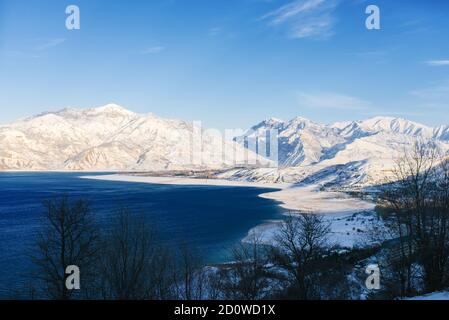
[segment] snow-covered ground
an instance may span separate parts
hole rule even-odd
[[[328,243],[330,247],[334,247],[334,246],[351,249],[351,248],[364,246],[366,243],[366,233],[370,226],[373,219],[373,215],[372,212],[358,212],[360,213],[346,214],[327,214],[324,216],[325,222],[328,222],[330,226],[330,233]],[[256,237],[261,243],[268,244],[274,244],[276,237],[280,229],[282,221],[279,220],[275,221],[269,221],[250,230],[247,236],[242,240],[245,242],[250,242]]]
[[[344,193],[338,192],[334,192],[320,191],[318,185],[305,186],[284,188],[280,191],[278,191],[261,195],[261,197],[278,201],[282,203],[281,206],[286,209],[319,214],[351,214],[363,211],[373,210],[375,206],[374,203],[365,201],[351,197]]]
[[[329,222],[331,230],[330,241],[330,245],[336,245],[349,248],[362,244],[364,235],[373,217],[373,212],[375,207],[374,203],[351,197],[344,193],[338,192],[334,192],[320,191],[317,185],[296,187],[292,186],[273,192],[260,195],[261,197],[274,200],[279,201],[284,208],[290,210],[324,215],[326,221]],[[271,243],[279,229],[279,222],[274,222],[255,227],[250,231],[245,241],[251,238],[256,233],[258,238],[265,243]]]

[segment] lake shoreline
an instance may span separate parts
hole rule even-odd
[[[94,180],[113,181],[168,185],[234,187],[261,188],[266,189],[274,189],[274,191],[260,194],[259,197],[272,200],[277,201],[282,208],[290,211],[303,212],[307,212],[326,215],[327,214],[350,214],[365,211],[369,211],[374,210],[375,204],[371,202],[352,197],[342,192],[338,192],[320,191],[320,185],[297,186],[293,184],[283,183],[268,183],[220,179],[210,178],[212,179],[195,178],[180,176],[173,177],[153,176],[146,176],[123,174],[109,174],[107,175],[102,175],[80,176],[80,178]]]
[[[81,176],[80,178],[95,180],[114,181],[155,184],[193,186],[240,187],[253,188],[274,189],[274,191],[259,194],[258,197],[275,201],[282,209],[286,210],[285,214],[313,213],[323,215],[331,224],[331,231],[337,243],[335,243],[348,248],[357,244],[359,235],[357,230],[365,228],[362,221],[368,218],[361,216],[354,221],[354,217],[365,212],[374,212],[375,204],[371,202],[352,197],[342,192],[335,192],[321,191],[319,185],[297,186],[292,184],[263,183],[217,179],[206,179],[183,177],[157,177],[121,174],[111,174],[96,176]],[[249,229],[247,235],[240,241],[248,243],[255,236],[266,244],[272,244],[273,240],[281,225],[282,219],[264,222]]]
[[[107,230],[112,226],[121,207],[126,206],[131,212],[144,213],[149,224],[155,223],[162,244],[175,249],[182,243],[189,243],[203,258],[205,262],[212,264],[230,261],[230,249],[241,242],[251,228],[267,221],[282,219],[283,212],[275,201],[260,198],[259,194],[277,190],[264,185],[260,188],[210,187],[185,186],[167,185],[104,181],[104,177],[113,173],[107,172],[100,173],[86,172],[82,173],[22,172],[0,172],[0,184],[3,189],[0,199],[0,235],[1,249],[5,249],[0,260],[0,266],[4,272],[0,277],[0,287],[14,288],[19,285],[29,263],[26,253],[34,243],[34,237],[41,227],[41,215],[45,210],[42,204],[43,200],[57,200],[64,194],[73,199],[87,199],[100,229]],[[79,178],[86,175],[97,176],[97,180]],[[224,186],[230,183],[219,183]]]
[[[263,188],[266,189],[276,189],[280,190],[288,188],[292,186],[292,184],[262,183],[243,181],[209,178],[211,179],[196,178],[180,176],[146,176],[126,174],[109,174],[105,175],[98,175],[80,176],[80,178],[84,179],[128,182],[153,184],[170,185],[200,186],[215,186],[238,187]]]

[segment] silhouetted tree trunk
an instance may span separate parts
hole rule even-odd
[[[105,299],[134,300],[153,299],[170,298],[170,287],[167,269],[170,265],[170,258],[167,252],[158,244],[155,230],[149,227],[143,216],[133,216],[128,210],[121,210],[117,222],[110,232],[106,236],[102,245],[102,256],[100,269],[102,294]]]
[[[87,297],[90,294],[88,290],[94,276],[94,268],[97,260],[99,233],[91,211],[87,202],[83,200],[72,201],[71,203],[67,197],[63,197],[60,201],[46,201],[45,204],[46,211],[43,217],[43,226],[37,237],[37,248],[36,253],[31,257],[36,267],[36,278],[42,282],[38,289],[42,292],[44,296],[52,299],[65,300],[74,296],[75,292],[67,290],[66,283],[66,275],[65,273],[67,266],[74,265],[80,268],[81,282],[81,291],[79,296]]]
[[[423,268],[422,279],[428,292],[436,291],[443,288],[448,279],[449,239],[449,215],[448,202],[449,170],[448,160],[440,156],[436,144],[430,143],[416,143],[411,152],[405,152],[404,156],[398,161],[391,182],[380,197],[379,205],[387,211],[385,217],[386,225],[395,230],[400,256],[400,260],[396,263],[399,267],[399,279],[402,285],[400,295],[405,296],[411,295],[415,291],[413,287],[414,277],[413,263],[419,263]]]
[[[322,258],[325,248],[330,230],[329,224],[325,222],[322,216],[311,213],[309,214],[301,214],[296,217],[293,217],[284,222],[279,233],[276,237],[276,243],[271,253],[271,258],[274,263],[288,274],[292,294],[297,298],[305,300],[316,298],[313,291],[313,264]]]
[[[179,251],[175,261],[175,265],[172,269],[173,271],[173,282],[175,286],[177,294],[176,295],[178,299],[187,300],[200,300],[205,298],[208,281],[204,264],[200,255],[197,251],[186,243],[182,243],[179,247]]]
[[[267,266],[268,262],[268,254],[259,237],[254,234],[248,242],[239,244],[232,249],[232,264],[222,267],[220,271],[215,276],[213,283],[217,290],[215,291],[221,291],[224,299],[239,300],[256,300],[268,297],[271,293],[269,286],[269,279],[271,275]]]

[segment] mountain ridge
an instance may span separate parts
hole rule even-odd
[[[138,114],[116,104],[111,103],[100,107],[85,109],[69,108],[37,114],[0,127],[0,170],[66,170],[89,171],[158,171],[171,170],[228,169],[221,177],[235,179],[274,182],[298,182],[318,183],[343,186],[368,185],[379,182],[390,172],[395,160],[405,150],[410,149],[417,140],[433,140],[442,151],[447,153],[449,149],[449,125],[430,127],[419,123],[400,118],[378,116],[363,120],[322,124],[299,116],[287,121],[271,118],[260,122],[232,141],[226,141],[186,121],[160,118],[152,114]],[[273,163],[246,149],[245,141],[249,139],[266,139],[266,132],[273,129],[278,130],[279,167],[273,167]],[[201,141],[195,141],[197,131],[202,132]],[[200,149],[192,152],[192,146],[196,143]],[[201,162],[193,161],[200,156]],[[248,168],[248,161],[253,165]]]
[[[253,140],[263,138],[267,130],[279,129],[278,137],[279,145],[278,151],[279,165],[279,170],[265,169],[243,170],[235,170],[222,175],[223,178],[240,179],[248,179],[260,181],[299,183],[297,182],[318,183],[328,186],[351,187],[358,187],[382,183],[390,175],[397,159],[402,156],[404,152],[411,150],[417,141],[434,141],[441,152],[447,153],[449,149],[449,126],[443,125],[434,128],[415,122],[400,118],[377,116],[365,120],[340,122],[329,124],[321,124],[298,116],[292,120],[271,122],[266,120],[255,125],[241,136],[236,138],[237,143],[245,144],[249,139]]]
[[[0,170],[58,170],[113,171],[128,170],[133,171],[156,170],[211,169],[217,169],[244,162],[247,157],[252,163],[269,164],[267,160],[257,156],[231,141],[224,141],[214,134],[195,127],[191,124],[181,120],[159,118],[151,114],[137,114],[115,104],[109,104],[101,107],[86,109],[67,108],[55,111],[41,113],[0,127]],[[193,147],[194,143],[199,144],[196,148],[200,150],[200,158],[191,152],[197,152]],[[200,141],[194,141],[196,131],[201,132]]]

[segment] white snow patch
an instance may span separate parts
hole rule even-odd
[[[374,210],[375,206],[374,203],[351,197],[345,193],[339,192],[335,192],[319,191],[317,185],[312,185],[308,186],[284,188],[280,191],[264,194],[260,197],[280,201],[285,209],[294,210],[319,214],[351,214],[363,211],[369,211]]]

